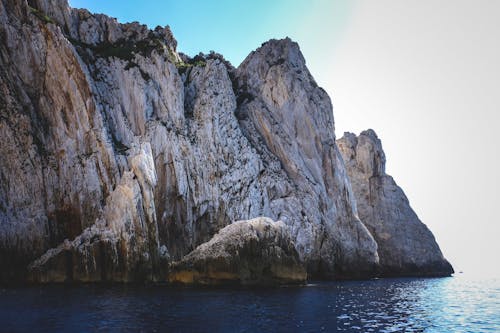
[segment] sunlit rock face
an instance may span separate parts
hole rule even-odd
[[[286,39],[269,41],[248,56],[236,71],[237,95],[240,102],[236,113],[244,134],[256,149],[267,167],[267,172],[273,175],[268,191],[273,215],[290,225],[295,242],[312,274],[320,277],[365,276],[371,274],[378,261],[375,242],[367,230],[357,217],[355,205],[348,178],[335,142],[333,113],[330,99],[324,90],[318,87],[305,65],[305,61],[296,43]]]
[[[373,130],[366,130],[358,136],[347,132],[337,143],[343,156],[349,177],[356,197],[359,216],[377,242],[381,274],[385,276],[432,276],[449,275],[453,273],[453,269],[443,256],[431,232],[418,218],[401,188],[396,184],[393,178],[385,173],[385,155],[380,141]]]
[[[306,269],[290,237],[287,226],[281,221],[275,222],[268,218],[261,217],[246,221],[237,221],[220,230],[210,241],[202,244],[180,261],[172,264],[169,274],[169,281],[174,283],[214,285],[221,284],[265,285],[280,284],[296,284],[305,283],[307,276]]]
[[[66,0],[0,0],[0,207],[0,261],[5,269],[0,270],[0,279],[6,282],[28,280],[36,282],[63,281],[167,281],[169,263],[178,262],[201,244],[208,242],[218,231],[236,221],[265,216],[284,224],[299,258],[311,278],[357,278],[375,276],[379,262],[376,242],[359,218],[350,181],[335,141],[331,100],[312,78],[297,44],[289,40],[271,40],[254,52],[236,69],[217,54],[190,58],[175,51],[177,43],[168,27],[151,30],[137,23],[119,24],[115,19],[68,7]]]

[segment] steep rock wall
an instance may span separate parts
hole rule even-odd
[[[380,261],[380,268],[382,276],[432,276],[449,275],[453,273],[453,269],[443,256],[439,247],[432,233],[419,219],[411,207],[407,198],[403,191],[385,171],[385,155],[380,141],[373,130],[366,130],[358,136],[351,133],[346,133],[337,142],[344,159],[356,198],[360,218],[370,231],[377,242]]]
[[[375,274],[378,263],[377,243],[357,216],[356,201],[335,140],[332,107],[328,96],[311,78],[297,44],[287,39],[269,41],[253,53],[236,69],[218,55],[191,58],[177,53],[175,40],[168,27],[151,30],[137,23],[120,24],[115,19],[68,7],[66,0],[0,0],[0,140],[0,259],[2,268],[0,280],[9,281],[27,278],[33,281],[102,281],[167,280],[168,262],[179,261],[231,222],[265,216],[286,224],[300,260],[305,262],[310,277],[339,278],[369,277]]]
[[[276,205],[273,212],[279,219],[290,225],[298,247],[308,262],[312,271],[316,270],[325,275],[341,277],[369,274],[378,261],[375,242],[356,214],[356,207],[342,160],[335,142],[333,113],[330,99],[324,90],[319,88],[306,67],[304,59],[296,43],[286,39],[269,41],[248,56],[236,71],[237,92],[240,102],[237,113],[242,128],[246,136],[256,148],[269,170],[276,170],[276,177],[290,185],[277,187],[270,195]]]

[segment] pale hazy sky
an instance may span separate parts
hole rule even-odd
[[[337,137],[347,130],[357,132],[369,127],[375,129],[382,141],[387,157],[387,170],[405,191],[413,207],[421,219],[434,233],[445,255],[460,272],[500,276],[500,219],[496,209],[500,207],[500,135],[498,131],[500,116],[500,1],[493,0],[461,1],[430,1],[367,0],[357,2],[352,7],[349,19],[339,40],[335,42],[328,63],[318,66],[311,60],[312,71],[319,81],[333,97]]]
[[[372,127],[381,138],[387,157],[387,171],[405,191],[415,211],[434,233],[445,255],[459,272],[500,276],[500,222],[496,212],[500,188],[500,139],[497,133],[500,117],[500,0],[486,0],[308,0],[198,1],[194,0],[178,1],[128,1],[70,0],[73,7],[84,7],[116,17],[122,22],[136,20],[151,26],[170,24],[179,44],[179,50],[192,54],[213,49],[223,54],[237,66],[244,56],[268,39],[289,36],[300,44],[312,74],[332,97],[337,138],[345,131],[359,132]]]

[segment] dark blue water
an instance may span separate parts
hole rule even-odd
[[[163,286],[99,286],[95,285],[73,286],[52,286],[0,289],[0,331],[13,332],[210,332],[427,332],[500,332],[500,281],[472,279],[460,277],[433,279],[386,279],[351,282],[323,282],[302,287],[285,287],[270,289],[211,289],[175,288]]]

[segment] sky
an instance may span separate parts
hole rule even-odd
[[[213,50],[222,54],[236,66],[253,50],[270,38],[289,37],[298,42],[313,76],[332,98],[337,138],[347,131],[357,133],[369,128],[375,129],[382,142],[387,158],[387,171],[404,190],[418,216],[433,232],[444,254],[458,271],[476,275],[500,277],[500,222],[495,207],[500,207],[500,139],[497,130],[500,124],[500,1],[492,0],[376,0],[283,0],[151,1],[84,0],[69,0],[72,6],[116,17],[121,22],[139,21],[151,27],[169,25],[178,41],[178,50],[190,55]]]

